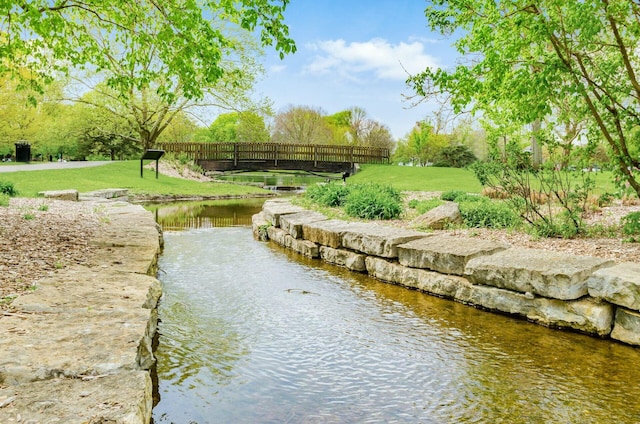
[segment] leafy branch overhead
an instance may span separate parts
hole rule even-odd
[[[0,2],[0,74],[9,72],[19,77],[21,69],[31,69],[31,78],[22,80],[28,85],[42,89],[42,84],[52,80],[57,72],[67,73],[74,68],[96,71],[108,71],[107,84],[126,97],[128,93],[148,88],[151,82],[165,81],[156,87],[157,93],[171,101],[175,84],[179,84],[183,96],[190,99],[203,98],[203,88],[214,85],[223,78],[226,72],[224,61],[243,48],[238,39],[228,36],[233,28],[258,32],[262,46],[272,46],[283,56],[296,50],[295,44],[289,36],[288,28],[283,22],[283,14],[289,0],[229,0],[200,2],[171,0],[112,0],[108,2],[97,0],[80,1],[72,0],[35,0],[26,2],[8,1]]]
[[[428,97],[448,93],[456,110],[473,109],[495,125],[503,128],[531,125],[534,134],[545,127],[568,128],[584,121],[582,137],[592,142],[604,142],[609,148],[613,166],[620,178],[640,194],[640,139],[637,135],[640,128],[640,86],[639,80],[640,8],[636,2],[627,0],[513,0],[495,1],[473,0],[433,0],[424,12],[431,28],[455,39],[455,48],[469,60],[453,69],[427,69],[407,81],[419,95]]]

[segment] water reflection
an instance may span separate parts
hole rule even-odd
[[[640,420],[638,349],[577,334],[553,330],[384,283],[297,255],[274,244],[254,242],[248,228],[234,227],[168,232],[160,264],[165,293],[160,306],[160,343],[157,349],[160,402],[154,410],[155,423],[220,422],[265,423],[365,422],[440,423],[474,422],[531,423],[632,423]]]
[[[145,208],[153,212],[157,221],[164,230],[170,231],[203,228],[209,228],[251,225],[251,216],[259,212],[265,199],[251,199],[213,200],[195,202],[176,202],[168,204],[146,204]]]

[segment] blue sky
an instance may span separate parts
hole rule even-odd
[[[407,75],[403,67],[412,74],[429,67],[448,67],[454,63],[455,54],[450,40],[429,31],[424,13],[425,0],[291,0],[285,13],[285,20],[299,51],[281,60],[273,50],[267,50],[265,61],[266,74],[257,87],[257,91],[273,100],[276,113],[292,105],[320,108],[328,115],[356,106],[366,110],[370,118],[387,125],[396,139],[407,134],[416,122],[427,117],[434,108],[426,103],[410,109],[410,103],[403,100],[402,94],[411,94],[405,83]]]

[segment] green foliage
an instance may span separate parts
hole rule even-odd
[[[10,196],[4,193],[0,193],[0,207],[8,207],[10,203]]]
[[[18,195],[18,192],[13,182],[10,181],[0,180],[0,193],[8,196],[13,197]]]
[[[465,225],[472,228],[493,228],[500,229],[517,227],[521,222],[520,218],[507,203],[500,201],[493,201],[483,197],[475,196],[471,196],[467,199],[463,199],[462,201],[458,198],[459,209]]]
[[[350,192],[347,197],[344,205],[344,209],[347,215],[358,218],[367,219],[393,219],[399,217],[403,211],[401,193],[389,185],[385,185],[372,183],[350,186]]]
[[[440,200],[441,199],[445,201],[455,201],[459,197],[467,194],[466,192],[458,190],[449,190],[451,191],[447,191],[443,192],[440,196]]]
[[[465,145],[452,145],[443,147],[438,154],[434,165],[441,167],[448,167],[463,168],[468,166],[477,161],[477,158],[473,152]]]
[[[408,82],[419,95],[430,99],[442,94],[447,96],[456,112],[472,110],[482,115],[485,120],[499,126],[502,135],[508,138],[513,128],[519,129],[531,143],[533,155],[538,159],[537,141],[545,127],[556,130],[556,137],[562,138],[568,151],[578,137],[605,141],[609,147],[611,164],[622,183],[627,183],[636,194],[640,194],[639,173],[630,171],[640,167],[638,127],[640,129],[640,91],[638,70],[634,53],[640,42],[640,22],[637,18],[637,4],[632,1],[572,1],[542,0],[528,3],[523,2],[472,0],[437,0],[428,3],[425,14],[431,29],[455,38],[455,46],[462,57],[469,59],[454,68],[427,68],[421,73],[410,77]]]
[[[314,202],[326,207],[336,207],[343,206],[346,198],[350,191],[347,186],[337,183],[327,183],[325,184],[317,184],[307,187],[305,194],[305,196]]]
[[[400,141],[394,154],[394,161],[397,162],[411,163],[420,166],[424,166],[431,163],[436,160],[441,151],[449,144],[447,137],[434,131],[434,127],[428,122],[422,121],[415,126],[405,140]]]
[[[344,185],[333,183],[319,184],[309,187],[305,193],[305,197],[322,206],[337,207],[343,207],[346,214],[352,217],[364,219],[390,219],[397,218],[402,212],[402,197],[399,191],[388,185],[373,183]]]
[[[419,214],[423,214],[430,210],[442,205],[444,202],[439,199],[417,200],[413,199],[408,203],[408,207],[416,210]]]
[[[631,212],[625,216],[621,219],[622,231],[628,237],[624,240],[631,242],[640,242],[640,212]]]

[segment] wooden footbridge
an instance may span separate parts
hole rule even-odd
[[[312,172],[354,172],[354,164],[388,164],[390,160],[390,154],[389,149],[385,148],[327,145],[262,143],[161,143],[156,147],[168,153],[185,154],[189,159],[193,160],[206,171],[219,171],[242,170],[258,171],[275,170],[300,170]]]

